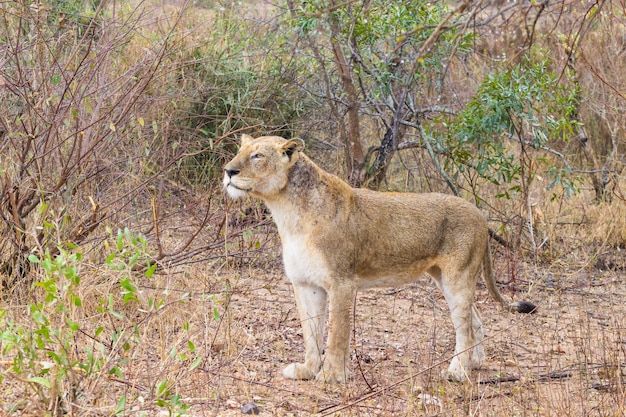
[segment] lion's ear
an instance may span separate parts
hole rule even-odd
[[[241,135],[241,145],[243,146],[254,140],[254,138],[253,137],[245,133]]]
[[[298,152],[303,150],[305,146],[305,145],[304,141],[298,138],[293,139],[289,140],[281,146],[284,154],[288,156],[290,160],[295,152]]]

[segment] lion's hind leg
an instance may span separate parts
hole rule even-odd
[[[477,338],[481,339],[483,334],[479,316],[473,303],[476,280],[476,274],[466,271],[442,271],[438,268],[431,268],[430,272],[444,296],[450,309],[451,318],[455,331],[455,354],[447,370],[443,372],[443,376],[449,380],[460,381],[468,379],[476,360],[482,361],[484,354],[481,344],[477,349],[473,348]]]
[[[323,361],[324,343],[324,332],[327,313],[327,294],[325,290],[319,287],[310,285],[294,285],[293,288],[302,327],[305,349],[305,359],[304,363],[293,363],[287,366],[283,371],[283,376],[290,379],[295,379],[306,380],[314,378],[320,370]]]

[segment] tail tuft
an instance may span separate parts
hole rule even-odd
[[[520,301],[512,304],[512,305],[517,312],[527,314],[533,314],[537,312],[537,307],[533,303],[525,301]]]

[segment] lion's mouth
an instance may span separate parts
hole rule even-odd
[[[228,182],[225,186],[224,188],[227,194],[233,199],[237,199],[245,197],[250,191],[250,189],[243,188],[236,185],[231,182]]]
[[[227,185],[227,188],[231,187],[239,191],[246,192],[250,192],[250,189],[241,188],[231,182]]]
[[[223,183],[224,191],[233,199],[237,199],[242,198],[248,194],[251,190],[251,188],[246,188],[238,186],[234,184],[231,178],[226,173],[223,179]]]

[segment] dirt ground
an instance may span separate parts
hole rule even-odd
[[[504,312],[488,295],[484,284],[480,281],[475,299],[485,327],[486,364],[472,374],[471,382],[459,384],[440,379],[440,372],[447,367],[454,349],[454,336],[445,299],[426,275],[412,285],[394,289],[369,290],[358,294],[350,364],[352,378],[346,386],[326,385],[316,381],[289,381],[280,374],[285,365],[303,359],[302,333],[291,288],[283,274],[276,235],[269,233],[247,257],[240,251],[167,270],[166,266],[142,283],[136,302],[115,306],[119,321],[96,306],[110,294],[117,294],[119,276],[96,265],[82,268],[81,295],[85,311],[79,321],[81,330],[71,344],[80,357],[88,346],[107,355],[102,372],[85,379],[76,378],[74,393],[72,412],[66,415],[83,416],[121,415],[126,416],[239,416],[254,403],[261,416],[586,416],[610,417],[626,415],[626,291],[621,250],[615,248],[598,263],[581,262],[579,268],[558,260],[530,264],[523,259],[511,260],[494,248],[494,271],[505,299],[533,301],[538,307],[537,314],[527,315]],[[0,396],[0,414],[27,416],[52,415],[44,410],[50,407],[24,378],[10,373],[10,356],[5,356]],[[21,320],[25,306],[12,300],[6,319]],[[126,340],[122,348],[106,337],[115,331]],[[157,300],[159,308],[149,308],[149,299]],[[612,264],[611,272],[600,268]],[[238,248],[246,243],[244,234]]]
[[[454,348],[453,331],[445,301],[427,276],[412,285],[396,289],[370,290],[359,294],[355,314],[351,367],[353,378],[347,386],[335,387],[309,381],[290,381],[282,377],[281,370],[289,363],[303,358],[301,331],[291,290],[278,266],[223,271],[217,274],[205,271],[204,283],[218,287],[228,280],[231,295],[219,330],[210,316],[204,325],[196,321],[195,325],[211,329],[213,338],[206,361],[195,371],[189,387],[198,399],[189,412],[195,416],[242,416],[241,407],[254,401],[262,415],[293,416],[322,415],[353,416],[622,416],[626,403],[626,292],[621,274],[593,269],[574,270],[559,274],[522,264],[519,276],[527,277],[500,289],[509,298],[533,300],[538,306],[538,312],[532,316],[503,312],[489,296],[482,282],[477,290],[477,305],[482,314],[486,335],[485,343],[488,359],[483,368],[473,374],[471,383],[457,384],[439,379],[440,371],[447,367]],[[496,273],[507,267],[496,262]]]

